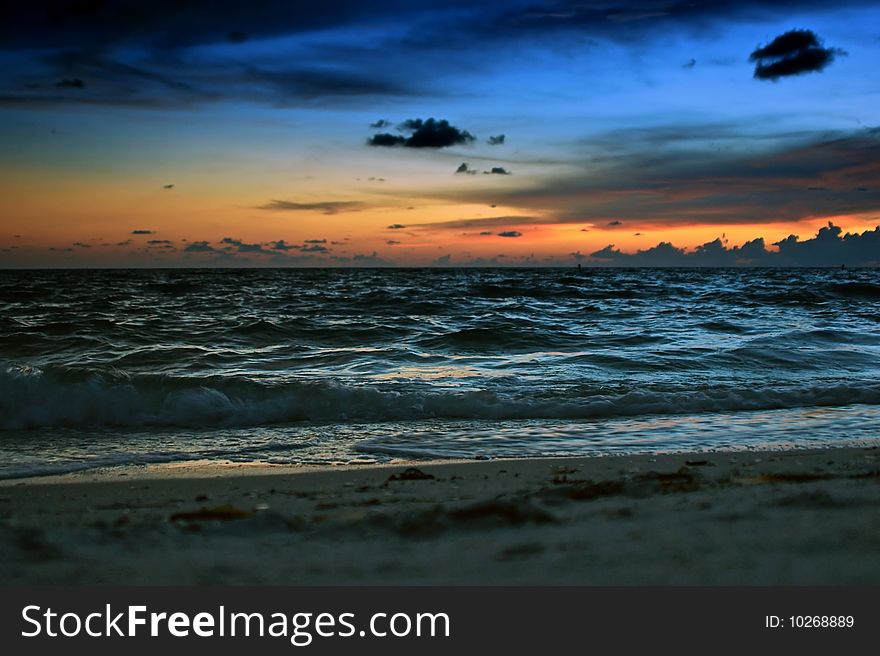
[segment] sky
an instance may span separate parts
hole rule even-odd
[[[397,1],[324,0],[320,3],[58,0],[10,3],[0,29],[0,267],[407,266],[880,265],[880,2],[717,2]]]

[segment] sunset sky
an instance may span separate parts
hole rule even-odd
[[[793,264],[880,263],[880,4],[864,2],[517,2],[361,2],[329,0],[320,3],[232,2],[78,2],[16,3],[0,23],[0,267],[147,266],[550,265],[644,263],[761,264],[778,256]]]

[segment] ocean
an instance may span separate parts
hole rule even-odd
[[[294,463],[380,462],[400,458],[492,458],[880,444],[880,269],[416,269],[82,270],[0,271],[0,478],[62,473],[104,466],[200,460]]]

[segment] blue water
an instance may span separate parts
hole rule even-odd
[[[880,435],[880,270],[683,269],[499,270],[370,270],[0,271],[0,477],[61,472],[103,465],[201,459],[301,462],[373,461],[399,457],[494,457],[875,443]]]

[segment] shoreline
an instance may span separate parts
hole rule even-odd
[[[391,463],[308,466],[192,462],[86,471],[54,476],[0,481],[0,555],[7,563],[1,584],[128,584],[445,585],[805,585],[880,584],[880,449],[873,447],[731,451],[474,461],[396,461]]]
[[[324,463],[274,463],[263,461],[239,461],[224,459],[201,459],[105,465],[54,473],[18,475],[0,479],[0,489],[12,486],[78,483],[107,483],[116,481],[177,479],[232,478],[244,476],[274,476],[340,472],[413,466],[418,467],[431,467],[441,465],[465,466],[504,462],[590,461],[604,459],[636,459],[656,462],[675,457],[699,458],[706,456],[732,456],[755,454],[823,453],[850,450],[865,450],[880,449],[880,439],[845,441],[840,445],[796,446],[781,448],[773,445],[752,447],[650,452],[597,452],[580,455],[550,455],[546,456],[458,458],[426,458],[398,456],[382,462],[349,460]]]

